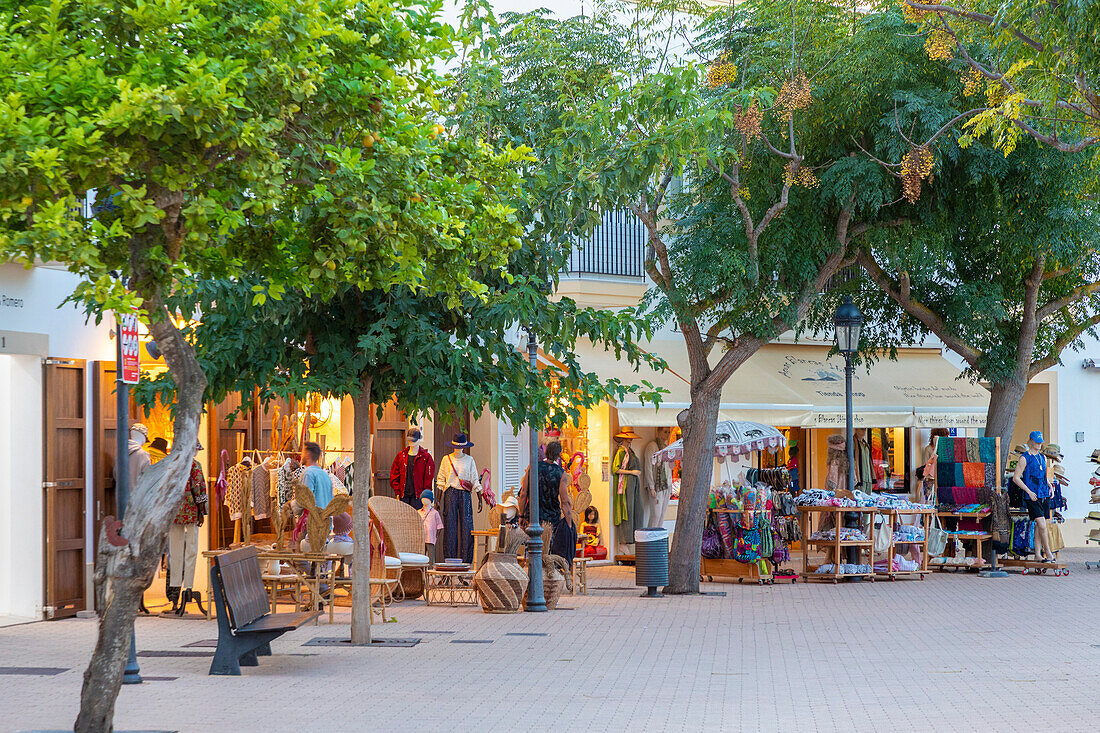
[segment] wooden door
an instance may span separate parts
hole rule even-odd
[[[385,405],[381,419],[377,419],[372,413],[373,434],[374,438],[373,447],[374,479],[373,494],[392,497],[394,494],[389,484],[390,471],[394,460],[399,452],[404,449],[406,442],[405,436],[409,425],[407,415],[397,407],[396,403],[392,401]]]
[[[45,515],[45,587],[46,605],[53,608],[50,618],[70,617],[87,607],[84,581],[85,561],[86,466],[85,455],[86,418],[85,409],[85,360],[49,358],[45,363],[44,413],[45,417],[43,484]]]

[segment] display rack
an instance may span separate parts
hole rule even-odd
[[[931,519],[934,513],[932,507],[920,509],[879,508],[879,512],[890,518],[890,544],[887,559],[887,566],[889,570],[877,573],[891,580],[901,577],[918,577],[922,580],[929,571],[928,537],[931,526]],[[892,560],[896,553],[896,545],[904,545],[908,547],[917,546],[921,547],[921,559],[919,568],[915,570],[903,571],[892,569]],[[895,540],[896,527],[900,524],[901,516],[921,516],[921,526],[923,530],[923,540],[919,542]]]
[[[840,531],[844,526],[844,513],[875,514],[879,510],[875,507],[843,507],[810,505],[799,507],[802,536],[802,550],[804,573],[803,580],[831,580],[835,585],[841,578],[856,577],[865,577],[872,581],[876,578],[873,567],[874,553],[874,521],[870,522],[866,540],[840,540]],[[811,515],[833,513],[835,534],[833,539],[810,540],[812,526]],[[833,548],[833,573],[815,573],[817,566],[809,567],[809,546]],[[868,560],[865,564],[871,568],[870,572],[856,573],[841,573],[841,567],[844,557],[842,551],[849,548],[857,548],[860,561],[865,552]]]
[[[959,519],[974,519],[978,521],[985,521],[991,514],[991,509],[985,509],[977,512],[957,512],[941,511],[937,513],[941,521],[946,519],[955,521],[956,530],[947,530],[950,547],[951,540],[956,540],[975,543],[975,557],[978,562],[968,562],[964,559],[955,561],[946,556],[934,559],[931,564],[934,569],[984,569],[990,566],[984,559],[983,551],[985,542],[992,540],[992,533],[980,530],[966,531],[957,529]]]
[[[1069,575],[1069,570],[1065,562],[1045,562],[1029,558],[1036,553],[1033,543],[1029,553],[1025,554],[1011,552],[1012,556],[1000,560],[1001,567],[1007,569],[1020,570],[1022,574],[1044,574],[1048,571],[1053,571],[1053,576]],[[1009,512],[1013,522],[1027,519],[1028,515],[1026,510],[1013,509]],[[1053,520],[1047,520],[1049,524]]]
[[[743,562],[735,559],[713,558],[701,557],[700,572],[701,579],[714,583],[716,578],[736,579],[740,583],[747,579],[752,582],[764,584],[773,582],[772,568],[770,560],[764,558],[751,562]],[[721,509],[711,509],[714,514],[741,514],[741,510]]]

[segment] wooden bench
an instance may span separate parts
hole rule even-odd
[[[215,558],[211,570],[211,586],[219,629],[218,643],[210,669],[209,675],[241,675],[240,666],[258,666],[258,655],[271,656],[270,641],[317,618],[321,611],[282,613],[270,613],[269,601],[262,579],[256,547],[252,546],[225,553]]]

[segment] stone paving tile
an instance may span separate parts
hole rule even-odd
[[[1096,549],[1066,551],[1072,574],[985,580],[962,574],[934,574],[926,580],[830,585],[705,585],[728,595],[639,599],[630,568],[592,568],[589,585],[629,590],[594,590],[586,597],[563,597],[562,605],[577,609],[544,614],[488,615],[472,608],[439,608],[412,601],[393,608],[399,622],[375,627],[376,636],[407,637],[417,631],[450,631],[454,634],[420,633],[421,643],[413,648],[355,649],[302,646],[314,637],[348,635],[346,610],[337,614],[337,624],[304,627],[273,642],[274,655],[237,678],[206,676],[209,657],[143,657],[143,674],[172,679],[123,688],[117,707],[116,728],[194,731],[514,731],[518,730],[651,731],[995,731],[1092,730],[1100,716],[1100,630],[1093,621],[1100,612],[1100,571],[1085,571],[1082,560],[1100,558]],[[54,676],[5,676],[0,684],[0,730],[72,727],[83,670],[94,642],[95,620],[70,620],[0,628],[0,666],[68,668]],[[170,651],[217,635],[214,623],[143,617],[137,627],[139,650]],[[491,639],[492,644],[455,644],[451,641]]]

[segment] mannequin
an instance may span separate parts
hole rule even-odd
[[[172,612],[182,616],[189,601],[194,600],[199,606],[200,611],[205,614],[201,601],[201,595],[192,590],[198,551],[198,529],[202,527],[207,510],[207,498],[206,479],[198,460],[193,460],[190,475],[184,491],[184,500],[169,531],[168,554],[168,574],[166,580],[166,595],[173,605]],[[198,442],[196,452],[204,448]]]
[[[473,563],[473,529],[472,492],[481,490],[480,476],[474,458],[463,451],[474,446],[465,433],[457,433],[451,443],[453,452],[441,461],[436,483],[437,488],[443,495],[445,535],[444,540],[444,559],[460,558],[467,563]]]
[[[422,432],[418,427],[412,426],[407,431],[407,447],[398,453],[391,466],[390,485],[395,497],[417,510],[421,508],[420,497],[424,491],[431,488],[432,479],[435,475],[435,462],[429,451],[421,446]]]
[[[640,437],[629,427],[614,436],[618,446],[612,464],[613,483],[612,490],[612,498],[614,521],[616,531],[615,538],[621,554],[632,554],[635,529],[642,528],[645,517],[645,503],[640,483],[642,473],[640,459],[631,447],[632,442]]]
[[[657,496],[656,487],[658,471],[662,471],[662,467],[653,463],[653,456],[660,449],[656,441],[648,441],[642,453],[642,484],[644,489],[643,496],[645,509],[642,528],[658,527],[663,518],[658,517]]]

